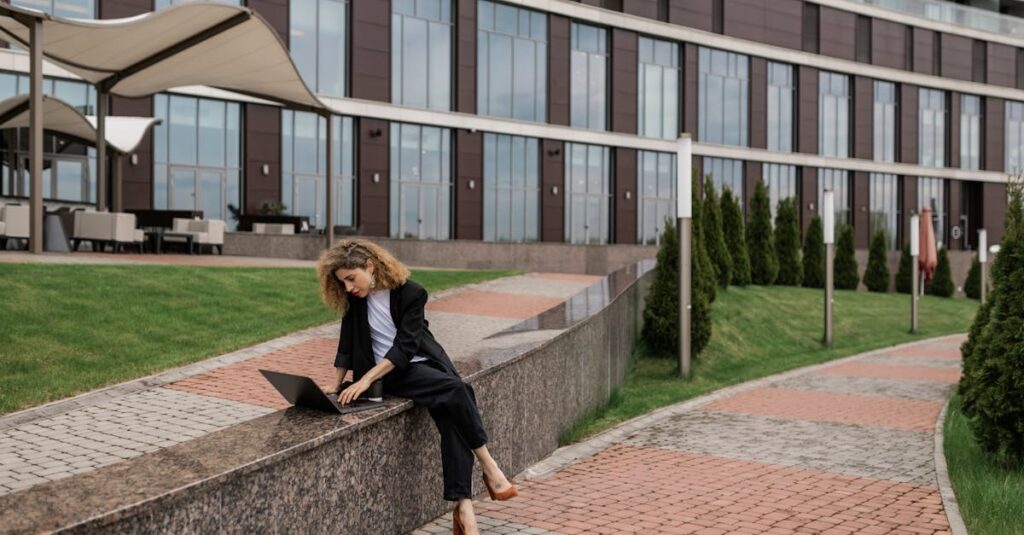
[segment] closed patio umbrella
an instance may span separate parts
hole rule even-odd
[[[929,207],[923,207],[920,218],[920,246],[919,267],[924,274],[924,279],[926,283],[930,282],[937,265],[937,250],[931,210]]]

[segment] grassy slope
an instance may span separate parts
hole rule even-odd
[[[924,296],[921,301],[920,331],[915,335],[908,334],[910,310],[909,296],[897,294],[878,294],[837,290],[835,299],[834,346],[828,350],[821,345],[823,291],[799,288],[751,286],[720,291],[712,309],[713,333],[708,348],[694,361],[694,379],[688,382],[677,379],[675,358],[652,358],[640,347],[631,375],[606,407],[577,424],[562,437],[562,443],[570,443],[656,408],[692,398],[725,386],[803,366],[909,341],[966,331],[977,308],[977,301]]]
[[[22,265],[0,265],[0,414],[68,396],[217,355],[329,321],[336,317],[320,303],[314,270],[310,269],[211,268],[166,266]],[[415,271],[412,277],[431,291],[513,274],[506,271]]]

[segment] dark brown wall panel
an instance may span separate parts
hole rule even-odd
[[[549,37],[549,59],[548,63],[549,97],[548,119],[551,124],[570,125],[570,20],[565,17],[550,15],[548,19]]]
[[[152,209],[153,185],[153,156],[152,133],[147,133],[134,153],[137,157],[137,163],[133,166],[127,156],[122,159],[122,200],[124,209]],[[153,117],[153,97],[133,99],[112,96],[110,104],[110,115],[115,116]]]
[[[753,57],[750,61],[750,113],[749,134],[750,146],[754,148],[766,148],[767,122],[767,61],[762,58]]]
[[[697,142],[698,122],[698,86],[699,80],[698,61],[698,45],[686,42],[683,46],[683,131],[691,134],[693,141]]]
[[[108,19],[129,17],[153,11],[153,0],[104,0],[99,3],[99,8],[98,17],[101,19]],[[10,3],[8,0],[2,3]]]
[[[855,158],[872,160],[873,146],[873,129],[874,85],[872,79],[856,75],[854,79],[853,122],[853,149]]]
[[[541,215],[542,242],[564,242],[564,212],[565,208],[564,191],[564,172],[565,168],[564,157],[564,143],[560,141],[548,140],[543,140],[541,149],[542,167]]]
[[[806,236],[807,230],[810,225],[811,221],[818,213],[819,208],[817,204],[817,168],[807,167],[803,167],[799,169],[799,192],[800,206],[799,210],[801,222],[802,236]]]
[[[389,144],[390,130],[388,121],[369,119],[359,119],[357,141],[358,187],[359,195],[357,211],[362,234],[369,236],[389,236]],[[373,181],[376,175],[378,182]]]
[[[245,5],[258,13],[272,26],[286,46],[288,46],[289,40],[289,7],[288,0],[248,0]],[[104,3],[109,0],[103,0]]]
[[[1009,87],[1015,87],[1017,78],[1017,67],[1016,62],[1017,48],[1007,45],[991,42],[987,42],[987,48],[986,83],[994,85]]]
[[[819,38],[820,54],[850,60],[856,60],[856,15],[853,13],[825,6],[820,6],[820,15]]]
[[[713,31],[713,10],[714,0],[676,0],[669,3],[669,22],[710,32]]]
[[[455,80],[456,94],[455,110],[459,112],[468,113],[476,113],[476,88],[477,74],[476,70],[477,54],[477,0],[458,0],[457,9],[457,26],[456,63],[457,67]]]
[[[961,209],[962,181],[949,179],[951,180],[947,180],[948,190],[948,199],[947,199],[949,227],[957,226],[961,226],[961,232],[965,232],[960,219]],[[947,238],[947,246],[949,249],[956,250],[962,249],[963,238],[954,240],[950,234]],[[954,282],[962,284],[959,280]]]
[[[901,24],[877,18],[873,18],[872,22],[871,39],[872,51],[871,58],[874,65],[900,69],[905,69],[909,66],[906,54],[907,45],[906,41],[907,33],[906,26]]]
[[[985,96],[984,121],[984,168],[989,171],[1004,171],[1005,165],[1005,153],[1004,149],[1005,141],[1005,100]]]
[[[986,228],[988,244],[1000,243],[1002,239],[1004,223],[1007,209],[1007,185],[1003,183],[984,183],[982,187],[983,206],[982,215],[982,228]]]
[[[741,207],[745,214],[751,205],[754,194],[757,184],[763,180],[763,163],[759,162],[747,161],[744,164],[744,192]]]
[[[724,34],[753,41],[799,50],[802,42],[801,24],[802,2],[798,0],[731,0],[723,4]]]
[[[816,4],[804,1],[802,9],[802,31],[802,51],[813,53],[818,53],[819,49],[819,27],[820,23],[819,6]]]
[[[455,239],[483,240],[483,198],[482,193],[484,188],[483,171],[483,133],[458,130],[456,134],[456,173],[455,196]]]
[[[658,0],[622,0],[622,11],[627,14],[635,15],[656,20],[658,19]]]
[[[614,243],[621,244],[636,244],[637,230],[637,153],[636,149],[614,148],[615,167],[613,207]],[[628,191],[629,199],[625,198]]]
[[[900,144],[900,163],[918,163],[918,111],[919,87],[903,83],[900,88],[899,116]]]
[[[611,62],[612,66],[611,93],[612,123],[610,130],[621,133],[636,134],[638,130],[637,114],[638,100],[637,102],[638,37],[636,33],[615,28],[612,32]]]
[[[973,66],[973,40],[969,38],[942,32],[939,36],[941,55],[941,76],[968,81],[972,80]]]
[[[386,102],[391,100],[390,87],[390,2],[386,0],[361,0],[350,3],[351,15],[351,85],[351,97]]]
[[[859,249],[865,249],[869,247],[870,239],[869,206],[870,208],[869,191],[869,174],[866,172],[850,172],[853,181],[852,196],[853,221],[855,240],[855,247]]]
[[[950,92],[947,97],[949,114],[947,122],[949,130],[948,143],[949,167],[956,168],[960,168],[960,123],[961,101],[961,94],[954,92]]]
[[[245,104],[245,136],[244,151],[245,155],[244,188],[245,212],[250,213],[257,211],[260,204],[266,201],[281,202],[281,108],[254,104]],[[264,176],[261,169],[264,164],[268,165],[269,173]]]
[[[798,143],[798,152],[818,154],[818,70],[810,67],[800,66],[798,70],[798,103],[797,107]]]
[[[915,27],[912,29],[913,39],[913,44],[912,71],[927,74],[937,74],[934,70],[934,56],[937,44],[936,32]]]

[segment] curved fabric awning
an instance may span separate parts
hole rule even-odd
[[[114,94],[129,97],[143,97],[175,87],[194,85],[211,86],[271,100],[294,107],[318,110],[327,110],[305,84],[278,34],[262,17],[248,8],[218,3],[187,3],[124,19],[90,20],[60,18],[37,11],[0,4],[0,31],[28,49],[29,29],[18,20],[42,19],[43,56],[47,60]]]
[[[84,116],[69,104],[56,98],[43,95],[43,119],[44,129],[76,138],[90,145],[95,145],[97,140],[96,120],[94,116]],[[132,153],[138,147],[147,131],[162,120],[157,118],[112,116],[106,118],[106,138],[109,145],[123,153]],[[29,95],[21,95],[0,101],[0,129],[29,128]]]

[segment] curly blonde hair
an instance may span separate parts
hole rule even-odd
[[[317,273],[322,301],[330,308],[344,315],[348,307],[348,295],[344,287],[334,273],[339,269],[367,268],[367,261],[372,261],[375,267],[374,274],[377,289],[392,289],[405,283],[409,276],[408,268],[382,247],[368,240],[352,238],[340,240],[321,254],[317,264]]]

